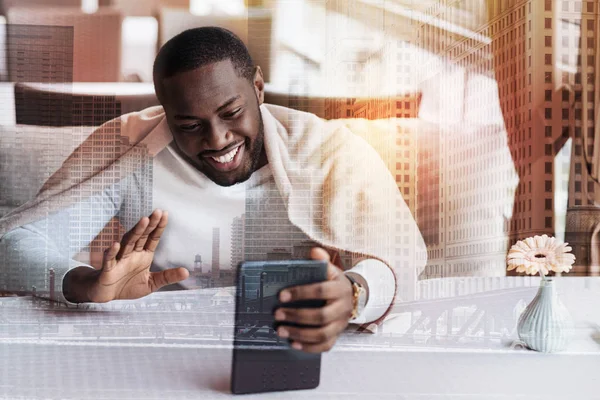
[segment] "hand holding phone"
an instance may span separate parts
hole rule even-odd
[[[311,252],[311,260],[256,262],[243,262],[238,270],[233,365],[231,387],[232,393],[252,393],[282,390],[291,390],[315,388],[319,383],[321,352],[329,350],[347,325],[352,311],[352,288],[350,282],[344,275],[341,269],[332,264],[326,251],[315,247]]]
[[[277,333],[280,337],[290,340],[292,348],[311,353],[320,353],[331,349],[339,336],[347,326],[352,314],[353,304],[352,298],[353,294],[352,284],[344,275],[342,270],[331,263],[327,252],[321,248],[313,248],[311,252],[311,259],[327,262],[327,280],[320,282],[293,286],[284,289],[278,294],[281,305],[275,312],[275,317]]]

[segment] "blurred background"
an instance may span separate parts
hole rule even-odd
[[[263,68],[266,84],[265,102],[311,112],[325,119],[341,118],[376,149],[387,164],[428,246],[428,266],[420,273],[402,269],[404,301],[419,297],[417,281],[431,278],[506,275],[506,252],[519,239],[544,233],[570,242],[577,259],[572,275],[600,275],[600,144],[600,130],[595,122],[599,112],[600,56],[596,32],[600,29],[599,4],[594,0],[153,0],[0,0],[0,217],[30,199],[67,156],[97,126],[121,114],[157,105],[151,77],[153,60],[160,46],[179,32],[192,27],[216,25],[232,30],[246,42],[255,63]],[[231,257],[199,255],[189,263],[206,262],[203,274],[228,283],[244,232],[244,220],[233,221],[228,240],[216,238],[217,252],[231,253]],[[409,234],[394,238],[398,266],[414,263],[407,250],[415,239]],[[96,240],[88,250],[103,249],[113,238]],[[294,249],[271,249],[272,258],[283,257]],[[210,258],[217,275],[205,268]],[[231,265],[218,265],[223,258],[231,259]]]

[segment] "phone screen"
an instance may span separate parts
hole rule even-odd
[[[275,309],[283,305],[278,300],[279,292],[287,287],[325,281],[327,276],[327,265],[326,261],[302,260],[284,261],[243,262],[238,269],[237,283],[233,365],[231,387],[233,393],[251,393],[284,390],[292,390],[313,388],[318,386],[320,373],[320,354],[309,354],[291,348],[288,340],[280,338],[276,332],[277,325],[273,316]],[[286,303],[285,307],[321,307],[325,301],[317,301]]]

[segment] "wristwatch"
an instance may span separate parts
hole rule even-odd
[[[367,294],[365,288],[352,277],[348,274],[344,274],[350,281],[352,285],[353,291],[353,309],[352,313],[351,320],[355,319],[361,314],[364,309],[366,305],[367,299]]]

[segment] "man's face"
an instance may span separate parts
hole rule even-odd
[[[262,102],[263,79],[259,69],[253,83],[238,75],[231,61],[227,59],[164,79],[162,83],[163,92],[161,99],[178,152],[192,165],[220,186],[230,186],[248,179],[255,170],[266,164],[266,158],[263,145],[264,137],[264,130],[259,106]]]

